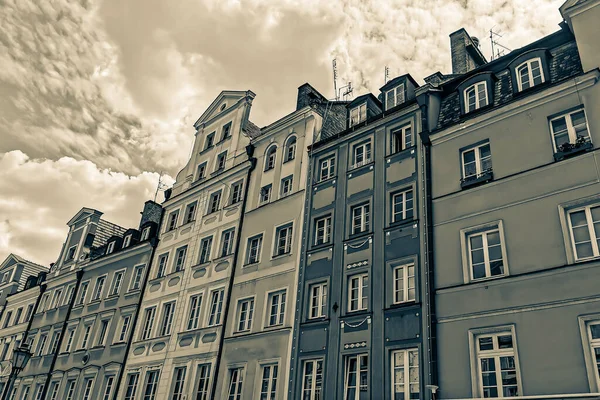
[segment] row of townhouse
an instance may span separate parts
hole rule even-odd
[[[421,87],[408,73],[392,79],[381,88],[379,95],[365,94],[351,101],[329,100],[307,83],[298,88],[296,110],[261,129],[250,121],[253,91],[223,91],[193,125],[196,132],[191,156],[161,205],[147,201],[139,228],[128,230],[102,220],[98,211],[83,208],[69,223],[70,233],[57,262],[48,271],[40,270],[7,296],[0,321],[1,385],[10,371],[10,353],[21,343],[28,343],[34,355],[7,395],[16,400],[107,400],[444,399],[501,397],[554,398],[600,398],[600,294],[595,279],[600,273],[600,171],[595,143],[600,143],[600,52],[594,38],[600,37],[600,0],[567,0],[560,9],[564,21],[557,32],[488,62],[480,51],[478,40],[462,29],[450,34],[452,74],[432,73]],[[11,255],[2,268],[26,262]]]

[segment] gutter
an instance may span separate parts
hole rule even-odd
[[[250,183],[250,179],[252,172],[256,166],[257,160],[253,155],[254,151],[254,146],[250,143],[246,148],[246,150],[250,164],[247,174],[243,201],[241,207],[241,214],[237,230],[235,247],[234,252],[234,256],[232,262],[232,270],[228,285],[225,301],[225,307],[222,316],[223,320],[215,366],[215,372],[213,377],[210,400],[218,400],[215,394],[218,381],[225,336],[230,305],[231,296],[238,259],[242,228],[244,220],[247,201]]]

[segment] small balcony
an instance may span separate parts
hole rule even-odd
[[[465,189],[486,183],[493,180],[493,172],[492,168],[489,168],[477,174],[470,175],[461,179],[460,184],[461,182],[461,189]]]
[[[555,161],[559,161],[587,151],[593,149],[593,144],[589,137],[582,136],[578,136],[577,141],[576,139],[575,143],[568,142],[558,146],[557,150],[554,155]]]

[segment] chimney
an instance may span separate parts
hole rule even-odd
[[[479,39],[470,36],[464,28],[462,28],[450,35],[452,66],[452,74],[464,74],[481,66],[487,63],[487,61],[479,48]]]
[[[297,103],[296,110],[298,110],[309,105],[316,103],[322,102],[326,102],[328,100],[309,84],[307,82],[298,88]]]
[[[161,205],[153,201],[150,200],[145,203],[143,212],[141,212],[142,216],[140,222],[140,226],[144,225],[146,222],[150,221],[156,223],[157,225],[160,223],[160,219],[162,214],[162,210],[163,210]]]

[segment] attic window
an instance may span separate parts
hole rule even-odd
[[[467,113],[478,109],[484,107],[488,105],[487,90],[487,82],[483,81],[474,84],[468,87],[464,92],[464,96],[465,112]]]
[[[349,127],[351,127],[362,122],[366,120],[367,108],[365,103],[362,104],[350,110],[350,114]]]
[[[405,101],[404,90],[404,84],[402,84],[386,92],[385,105],[385,109],[387,110],[401,104]]]
[[[124,248],[128,247],[130,245],[131,241],[132,235],[127,235],[124,240],[123,247]]]
[[[535,58],[526,61],[518,66],[516,69],[517,78],[519,91],[521,91],[540,84],[544,82],[545,80],[540,58]]]
[[[220,111],[223,111],[226,107],[226,103],[223,103],[220,108]]]
[[[140,241],[144,241],[148,239],[150,234],[150,227],[146,227],[142,230],[141,234]]]
[[[107,247],[106,254],[111,254],[114,250],[115,244],[114,240],[107,244],[109,245]]]

